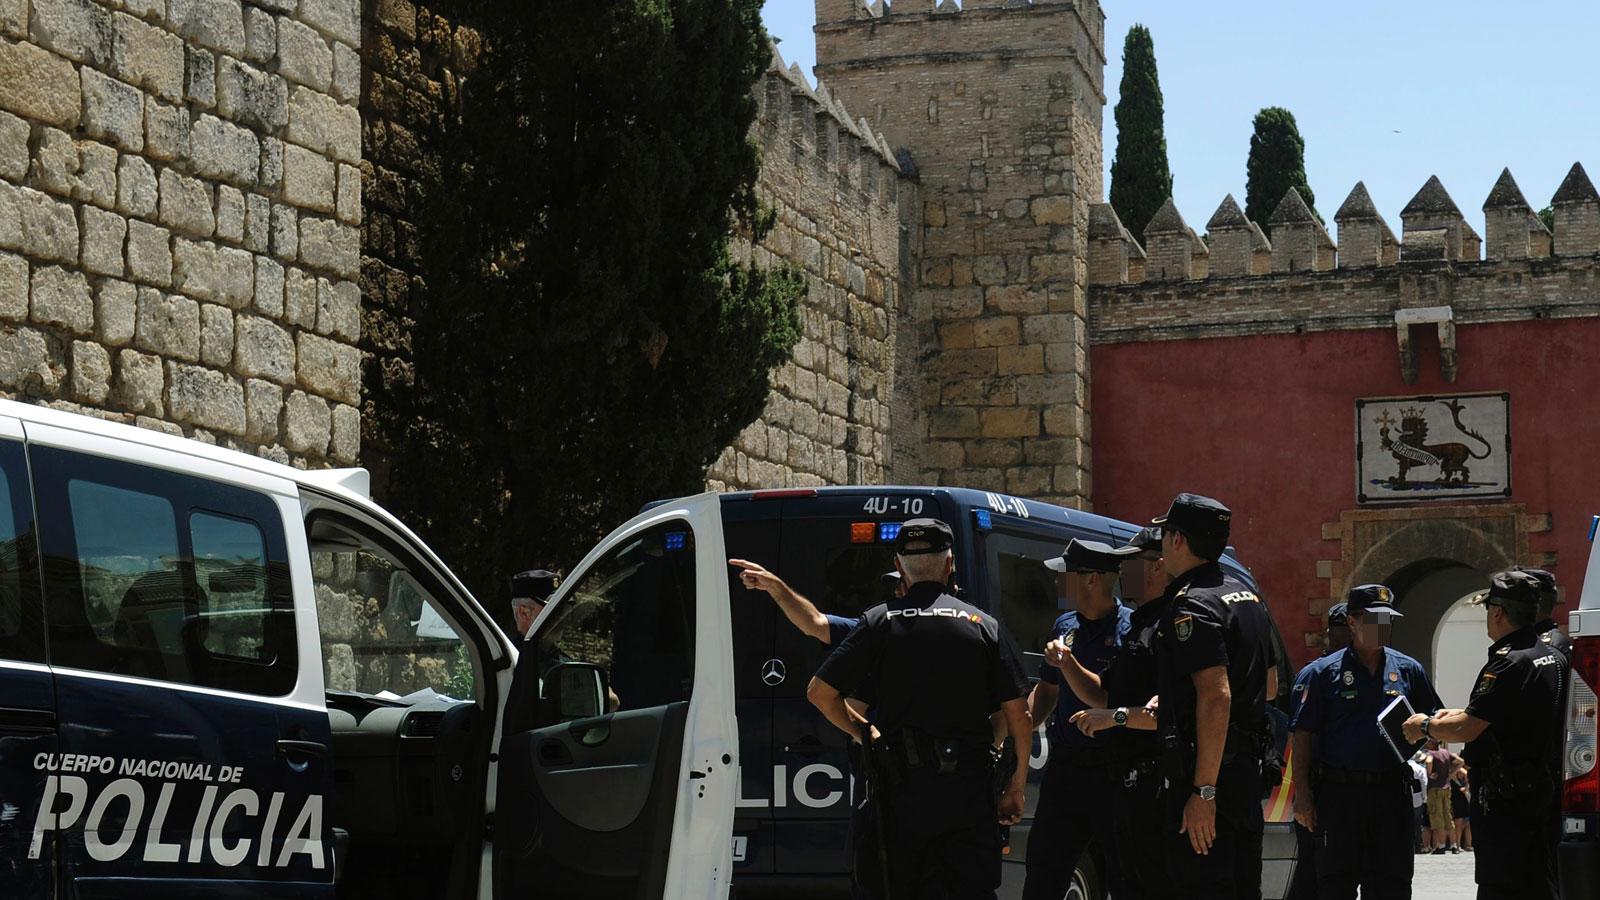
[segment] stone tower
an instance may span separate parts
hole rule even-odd
[[[1102,116],[1104,104],[1104,16],[1097,0],[932,0],[874,0],[816,0],[817,76],[854,116],[863,118],[909,155],[921,184],[921,264],[909,299],[917,340],[918,381],[909,410],[897,410],[895,430],[911,429],[917,441],[898,442],[894,478],[984,488],[1086,507],[1090,501],[1086,302],[1089,207],[1102,197]]]

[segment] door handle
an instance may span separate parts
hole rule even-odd
[[[783,752],[803,756],[818,756],[825,752],[827,748],[814,736],[808,735],[801,738],[796,744],[782,746]]]
[[[285,739],[279,739],[276,744],[278,752],[282,755],[292,755],[315,758],[324,758],[328,752],[328,746],[322,743],[312,741]]]
[[[0,707],[0,731],[11,733],[43,734],[54,733],[57,721],[54,710]]]
[[[546,740],[539,743],[537,750],[537,757],[540,764],[546,766],[561,766],[573,764],[574,758],[569,748],[559,740]]]

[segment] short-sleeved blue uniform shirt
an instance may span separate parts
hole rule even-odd
[[[1113,612],[1097,620],[1084,619],[1075,611],[1064,612],[1053,624],[1050,640],[1061,639],[1085,668],[1098,675],[1104,672],[1127,638],[1130,628],[1130,609],[1119,602]],[[1046,734],[1053,746],[1101,747],[1106,744],[1084,735],[1068,721],[1073,714],[1087,707],[1065,682],[1058,668],[1041,662],[1039,673],[1040,681],[1059,687],[1054,719],[1047,728]]]
[[[831,614],[824,614],[827,622],[830,637],[829,646],[838,647],[860,623],[861,618],[844,617]]]
[[[1363,771],[1381,771],[1402,765],[1377,725],[1377,716],[1398,696],[1405,696],[1416,712],[1431,714],[1443,706],[1421,664],[1410,656],[1387,647],[1376,675],[1368,670],[1353,648],[1315,660],[1303,673],[1305,689],[1295,691],[1301,695],[1291,723],[1292,730],[1316,733],[1319,746],[1318,759],[1324,765]]]

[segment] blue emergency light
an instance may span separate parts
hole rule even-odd
[[[980,531],[988,531],[992,529],[992,517],[990,511],[986,509],[975,509],[974,513],[976,525]]]
[[[897,540],[903,523],[893,522],[879,523],[878,532],[878,540],[881,542],[892,542]]]
[[[1589,542],[1593,543],[1597,530],[1597,526],[1600,526],[1600,514],[1592,517],[1588,532],[1588,538]]]
[[[681,551],[686,548],[687,532],[669,532],[664,534],[664,546],[666,551]]]

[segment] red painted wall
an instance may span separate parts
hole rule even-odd
[[[1600,512],[1600,399],[1595,376],[1600,357],[1600,318],[1458,326],[1459,374],[1453,385],[1443,379],[1433,329],[1413,328],[1414,337],[1423,338],[1417,383],[1403,383],[1393,329],[1100,345],[1091,348],[1091,403],[1095,511],[1139,522],[1163,511],[1173,494],[1185,489],[1215,497],[1234,509],[1232,541],[1259,580],[1297,665],[1311,658],[1302,636],[1321,627],[1308,602],[1328,595],[1327,582],[1317,578],[1317,560],[1337,558],[1339,544],[1321,539],[1322,524],[1336,521],[1341,510],[1355,509],[1355,402],[1356,398],[1509,390],[1512,422],[1512,501],[1526,504],[1528,514],[1551,514],[1551,532],[1531,535],[1530,552],[1556,551],[1555,573],[1565,596],[1559,620],[1578,594],[1588,555],[1587,530],[1591,515]]]

